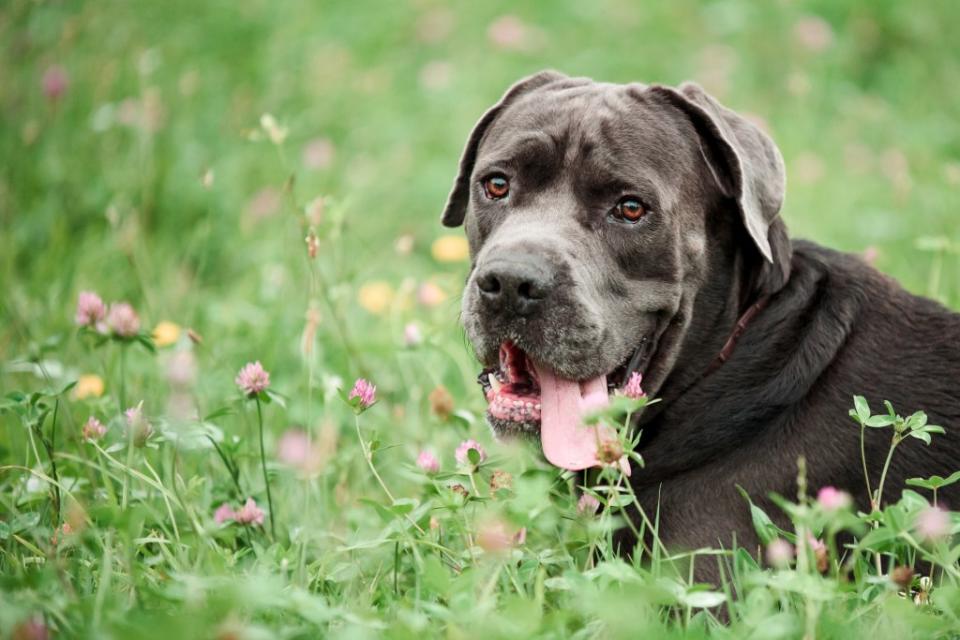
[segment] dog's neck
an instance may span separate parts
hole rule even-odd
[[[690,323],[682,339],[678,356],[670,372],[657,392],[664,406],[678,399],[687,390],[711,374],[733,356],[739,339],[769,302],[769,296],[758,288],[758,271],[757,258],[732,234],[715,245],[716,249],[708,258],[707,279],[697,290],[690,309]],[[661,412],[653,405],[650,417]]]
[[[704,375],[708,375],[713,372],[729,360],[733,353],[741,336],[747,329],[749,325],[756,316],[764,310],[769,303],[771,297],[767,295],[762,295],[749,307],[741,314],[723,347],[717,356],[711,363]]]

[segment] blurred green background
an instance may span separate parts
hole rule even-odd
[[[108,547],[116,528],[115,559],[156,552],[137,537],[141,527],[165,527],[161,501],[148,489],[141,497],[150,515],[107,513],[79,429],[90,414],[117,420],[118,350],[94,350],[76,335],[73,318],[77,292],[92,289],[108,300],[130,300],[148,329],[169,320],[203,338],[197,347],[184,337],[154,358],[132,346],[126,396],[162,424],[184,417],[168,378],[174,351],[195,353],[200,378],[190,392],[188,412],[203,416],[237,396],[232,377],[246,361],[262,360],[289,406],[267,411],[267,458],[276,456],[279,435],[291,425],[306,426],[326,447],[325,467],[307,484],[273,464],[280,528],[292,541],[289,548],[256,549],[256,573],[234,585],[235,563],[250,568],[248,551],[211,523],[213,510],[233,489],[211,450],[150,452],[161,473],[182,472],[190,490],[177,517],[199,517],[219,543],[188,541],[177,558],[114,567],[128,574],[106,601],[116,603],[115,629],[124,629],[128,584],[149,583],[165,606],[190,601],[192,589],[207,590],[216,607],[192,610],[200,637],[210,625],[258,603],[272,607],[288,577],[286,560],[324,578],[308,585],[360,615],[392,597],[382,569],[393,561],[394,546],[364,546],[382,524],[363,496],[384,499],[363,466],[351,415],[333,391],[338,381],[366,374],[379,386],[381,404],[365,416],[386,481],[400,497],[423,492],[424,477],[410,468],[420,446],[430,445],[450,469],[454,445],[473,436],[490,446],[471,355],[458,325],[459,291],[467,270],[459,230],[443,230],[438,221],[467,133],[481,114],[517,78],[544,68],[616,82],[699,82],[725,104],[758,120],[779,144],[789,169],[785,217],[793,234],[862,255],[914,291],[960,306],[960,4],[952,0],[845,2],[826,0],[459,2],[417,0],[332,2],[139,0],[51,1],[6,0],[0,11],[0,392],[60,386],[82,374],[98,374],[107,388],[66,405],[57,448]],[[67,570],[82,582],[75,609],[50,562],[39,579],[27,568],[0,586],[18,594],[15,607],[0,607],[0,628],[40,609],[82,627],[103,601],[94,588],[101,548],[92,547]],[[47,549],[53,527],[46,491],[12,469],[35,465],[22,428],[11,415],[0,417],[0,519],[32,516],[30,543]],[[530,528],[532,544],[556,544],[561,512],[543,508],[551,481],[544,474],[517,491],[516,522]],[[225,433],[237,435],[246,485],[263,505],[251,413],[218,420]],[[483,625],[488,609],[475,609],[470,586],[450,606],[450,620]],[[28,553],[8,539],[4,563]],[[317,236],[317,258],[310,259],[304,237]],[[171,575],[180,563],[204,578]],[[145,616],[139,635],[156,632]],[[452,396],[429,395],[441,383]]]
[[[939,252],[958,239],[960,184],[960,5],[949,0],[923,2],[737,1],[478,3],[404,2],[14,2],[0,7],[0,89],[2,168],[0,172],[0,262],[4,293],[0,349],[16,349],[26,336],[66,328],[77,288],[98,288],[106,297],[135,299],[153,318],[168,317],[209,332],[266,329],[279,344],[302,323],[302,309],[272,314],[273,305],[299,298],[300,281],[282,275],[297,265],[300,238],[284,204],[283,185],[295,173],[297,204],[324,195],[343,210],[344,234],[323,251],[341,253],[342,283],[383,278],[396,287],[406,275],[451,274],[428,256],[429,243],[442,232],[437,221],[464,139],[477,117],[516,78],[546,67],[609,81],[678,82],[695,78],[727,105],[762,120],[783,151],[789,172],[786,218],[793,233],[849,251],[870,251],[879,266],[912,289],[957,303],[957,261]],[[289,130],[281,160],[269,143],[247,140],[267,111]],[[43,82],[51,68],[62,71],[66,85],[59,98],[46,96]],[[383,340],[378,322],[359,314],[356,329],[367,340]],[[397,255],[393,241],[406,232],[415,239],[411,255]],[[441,282],[453,297],[462,267]],[[456,303],[447,305],[450,332],[456,326]],[[215,180],[207,190],[200,179],[209,169]]]

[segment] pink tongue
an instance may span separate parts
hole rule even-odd
[[[606,379],[603,375],[583,382],[579,382],[558,377],[553,371],[541,365],[535,364],[539,379],[541,394],[541,444],[546,459],[555,466],[570,470],[578,470],[603,465],[598,456],[598,446],[601,441],[616,437],[609,426],[587,426],[583,424],[583,417],[587,412],[599,409],[608,404],[608,397]]]

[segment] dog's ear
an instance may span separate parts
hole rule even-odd
[[[522,79],[510,87],[498,102],[484,113],[471,132],[459,163],[459,171],[447,201],[441,220],[444,226],[455,227],[463,224],[469,199],[470,187],[470,180],[480,143],[485,133],[503,109],[518,97],[554,81],[566,78],[563,74],[554,71],[546,70]]]
[[[658,85],[651,86],[651,90],[663,96],[673,105],[687,114],[700,136],[701,148],[707,164],[723,194],[736,202],[745,228],[757,249],[768,264],[762,270],[760,288],[769,291],[779,289],[786,281],[790,271],[791,249],[785,226],[779,215],[784,198],[786,177],[782,156],[773,141],[756,126],[743,117],[721,105],[696,83],[684,83],[679,89]]]

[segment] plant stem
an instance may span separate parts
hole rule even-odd
[[[126,381],[126,343],[120,343],[120,363],[119,367],[120,371],[119,380],[119,391],[118,400],[120,407],[120,412],[123,413],[126,406],[126,397],[125,393]]]
[[[108,473],[103,458],[99,452],[97,452],[96,457],[97,463],[103,483],[113,503],[119,504],[113,482]]]
[[[871,512],[875,511],[878,507],[874,499],[874,495],[870,483],[865,450],[865,421],[860,420],[860,441],[861,459]],[[881,557],[879,552],[875,552],[874,556],[875,564],[878,576],[882,574],[882,564]],[[872,528],[876,529],[878,525],[875,521]]]
[[[266,490],[270,520],[271,532],[271,537],[276,541],[274,511],[269,480],[266,467],[264,442],[262,410],[259,396],[255,396],[258,417],[260,450],[262,471],[264,479]]]
[[[244,495],[241,487],[239,483],[238,474],[237,470],[228,458],[220,446],[210,435],[206,435],[207,439],[211,442],[228,471],[234,484],[234,486],[237,492],[237,497],[242,500]]]
[[[860,442],[861,458],[866,486],[868,494],[868,498],[871,502],[871,511],[873,508],[873,495],[870,483],[866,458],[865,447],[865,424],[861,421],[860,428]]]
[[[885,480],[893,454],[900,441],[899,436],[895,434],[893,437],[882,471],[878,487],[876,498],[876,508],[879,509],[881,505],[883,491]]]
[[[871,497],[871,503],[872,509],[879,510],[881,507],[884,483],[894,451],[899,443],[899,436],[895,433],[892,439],[891,444],[881,474],[876,495]],[[879,551],[874,556],[876,569],[879,576],[883,575],[882,559]],[[878,528],[878,523],[874,522],[874,528]]]
[[[475,469],[471,469],[471,471],[469,475],[471,486],[473,490],[475,495],[479,497],[479,491],[476,484],[474,476]]]
[[[127,444],[128,446],[126,462],[127,471],[124,475],[123,481],[121,503],[121,509],[125,510],[128,504],[129,488],[130,479],[132,474],[132,470],[134,451],[134,440],[133,427],[128,421],[126,426],[127,432]]]
[[[359,420],[359,414],[355,414],[355,426],[360,446],[365,460],[370,471],[393,505],[396,501],[393,495],[379,474],[374,465],[372,459],[372,454],[369,450],[362,436]],[[421,536],[427,535],[424,530],[411,516],[409,512],[402,515]],[[456,567],[459,573],[459,566],[452,554],[445,550],[441,550],[441,553],[446,555],[451,567]],[[411,548],[419,564],[421,560],[415,544],[411,544]],[[412,539],[412,536],[406,535]]]
[[[360,431],[359,414],[355,414],[355,425],[358,437],[365,460],[369,468],[383,490],[393,505],[395,499],[391,492],[382,479],[372,462],[372,455],[369,451]]]
[[[34,440],[34,433],[40,441],[50,461],[52,482],[50,498],[53,511],[54,512],[53,519],[54,528],[58,527],[60,523],[60,490],[53,450],[50,441],[45,438],[42,432],[42,427],[44,419],[42,417],[39,422],[29,427],[28,431],[37,461],[42,470],[42,462]]]
[[[41,437],[41,441],[45,444],[51,467],[51,475],[54,482],[53,486],[55,499],[54,507],[55,523],[59,527],[61,512],[61,496],[59,479],[55,456],[56,442],[56,430],[59,406],[59,397],[56,397],[51,428],[51,434],[49,442]]]
[[[393,587],[395,596],[399,594],[398,581],[399,568],[400,560],[399,541],[396,541],[394,547],[394,564]]]
[[[381,477],[372,461],[372,453],[370,453],[360,431],[359,414],[355,414],[355,425],[358,438],[364,458],[371,472],[393,505],[396,501],[393,495]],[[408,513],[404,516],[421,535],[426,535],[423,529]]]

